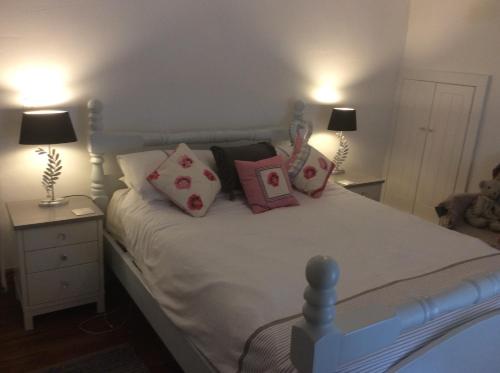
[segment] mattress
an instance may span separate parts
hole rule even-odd
[[[337,288],[340,322],[342,310],[382,301],[389,305],[401,304],[414,296],[442,290],[464,276],[500,268],[495,250],[478,240],[430,223],[370,200],[330,183],[321,199],[316,199],[297,193],[300,206],[277,209],[258,215],[252,214],[242,198],[231,201],[219,195],[205,218],[192,218],[164,201],[145,202],[132,190],[117,191],[110,202],[107,217],[107,229],[124,244],[142,272],[143,280],[168,317],[220,372],[293,370],[288,359],[290,327],[292,319],[298,317],[303,303],[302,294],[305,286],[304,269],[308,259],[316,254],[331,255],[339,263],[341,275]],[[438,277],[449,267],[456,268],[453,276]],[[262,350],[275,351],[262,358]],[[281,327],[277,335],[270,325]]]

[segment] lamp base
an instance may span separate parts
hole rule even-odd
[[[349,150],[349,146],[348,142],[346,138],[343,134],[342,132],[336,132],[337,136],[339,140],[339,146],[333,160],[336,166],[332,174],[342,174],[346,171],[342,168],[342,164],[346,161]]]
[[[40,201],[39,202],[39,206],[42,207],[56,207],[64,205],[68,203],[68,200],[65,198],[56,198],[54,199],[44,199]]]

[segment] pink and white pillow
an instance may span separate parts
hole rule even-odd
[[[275,208],[298,205],[300,204],[292,194],[292,190],[288,176],[286,164],[281,155],[254,162],[235,160],[235,166],[248,203],[254,213],[261,213]]]
[[[317,150],[311,146],[299,135],[295,138],[295,144],[293,152],[288,162],[288,173],[290,180],[295,188],[314,198],[320,198],[331,174],[335,167],[335,164]]]
[[[147,179],[154,188],[168,197],[175,204],[189,214],[196,217],[204,216],[220,190],[221,184],[215,172],[198,159],[192,150],[186,144],[182,143],[177,146],[174,153],[169,156],[157,169],[150,173]]]

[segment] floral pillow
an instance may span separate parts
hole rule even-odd
[[[292,190],[288,176],[286,164],[280,155],[255,162],[235,160],[235,166],[248,203],[254,213],[261,213],[276,208],[281,207],[298,205],[299,203],[296,198],[292,195]]]
[[[174,203],[186,212],[193,216],[198,217],[204,216],[220,190],[221,186],[220,182],[215,172],[198,159],[190,148],[185,143],[179,144],[174,153],[155,170],[148,175],[147,179],[155,189],[164,194]]]
[[[299,134],[296,138],[293,152],[288,162],[288,173],[290,180],[295,188],[314,198],[320,198],[323,191],[326,186],[328,179],[335,167],[335,164],[329,160],[321,153],[317,150],[309,145]]]

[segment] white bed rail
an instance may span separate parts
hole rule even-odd
[[[335,322],[335,303],[336,297],[335,286],[340,276],[338,264],[331,258],[326,256],[317,256],[310,259],[306,267],[306,278],[309,284],[304,293],[305,303],[303,309],[303,318],[292,327],[291,354],[291,361],[300,373],[331,373],[340,365],[376,351],[391,344],[403,333],[419,327],[439,316],[477,304],[487,299],[500,294],[500,270],[483,276],[465,280],[453,288],[433,296],[417,299],[392,311],[380,306],[374,305],[360,313],[349,315],[353,320],[342,320],[342,325],[355,325],[355,327],[342,330],[339,324]]]

